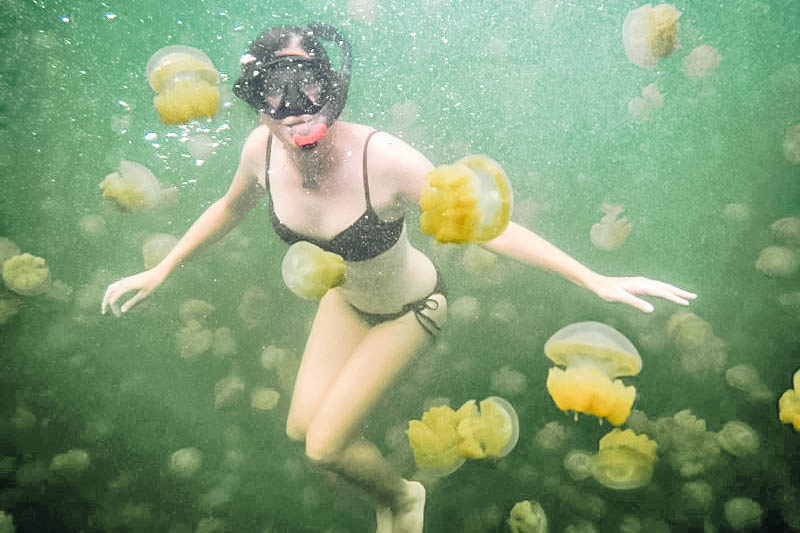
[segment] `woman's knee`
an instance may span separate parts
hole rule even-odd
[[[286,427],[285,431],[289,439],[296,442],[303,442],[306,438],[307,429],[307,425],[301,424],[291,416],[287,420]]]
[[[307,458],[314,463],[323,464],[334,462],[341,451],[340,447],[320,428],[316,428],[313,424],[308,429],[305,435],[305,453]]]

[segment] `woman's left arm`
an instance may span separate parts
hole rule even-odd
[[[647,295],[659,297],[683,305],[688,305],[690,300],[696,298],[695,294],[666,283],[640,276],[628,277],[614,277],[602,275],[590,269],[535,233],[515,223],[511,222],[504,232],[495,239],[484,244],[487,249],[526,263],[557,272],[574,283],[591,291],[604,300],[611,302],[622,302],[648,313],[653,311],[653,305],[635,295]]]
[[[557,272],[572,282],[593,292],[601,298],[610,302],[622,302],[648,313],[653,311],[653,305],[635,295],[647,295],[660,297],[685,306],[697,295],[666,283],[639,276],[631,277],[610,277],[594,272],[537,234],[515,223],[511,222],[502,234],[484,245],[487,249],[525,263]],[[398,179],[399,189],[409,202],[418,203],[420,194],[426,183],[426,176],[435,167],[426,157],[404,142],[388,134],[382,134],[376,147],[379,157],[372,159],[380,169]]]

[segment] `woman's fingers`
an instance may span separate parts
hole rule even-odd
[[[139,290],[136,294],[122,305],[121,310],[122,314],[126,312],[147,296],[148,292],[147,294],[144,290]]]

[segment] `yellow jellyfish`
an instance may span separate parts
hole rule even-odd
[[[626,386],[615,377],[637,375],[642,367],[641,358],[633,344],[621,333],[607,325],[596,322],[581,322],[566,326],[549,338],[544,347],[545,355],[558,365],[565,366],[566,370],[555,366],[549,370],[546,386],[557,407],[563,411],[574,411],[577,420],[577,413],[585,413],[608,419],[615,427],[624,423],[630,413],[635,397],[635,387]]]
[[[145,166],[132,161],[122,160],[118,171],[107,175],[99,185],[103,192],[103,197],[114,200],[119,210],[124,212],[151,209],[160,203],[162,192],[161,186],[154,174]]]
[[[518,441],[519,433],[519,426],[517,414],[509,402],[499,396],[493,396],[480,401],[480,415],[466,418],[458,424],[458,433],[463,439],[458,447],[458,454],[464,457],[476,459],[487,458],[502,458],[512,451]]]
[[[659,4],[654,7],[649,2],[629,12],[624,21],[622,30],[623,42],[626,55],[631,62],[642,68],[652,68],[656,66],[659,58],[667,57],[676,49],[678,42],[677,34],[679,26],[678,20],[682,13],[671,4]]]
[[[216,114],[219,101],[219,92],[217,86],[219,82],[219,75],[210,59],[201,51],[192,47],[180,45],[171,45],[162,48],[152,55],[146,64],[146,75],[151,88],[157,93],[154,99],[154,104],[162,121],[166,124],[181,124],[196,118],[211,117]]]
[[[707,75],[717,67],[720,63],[722,58],[717,49],[710,45],[704,44],[693,49],[684,59],[684,73],[691,79],[698,79]]]
[[[793,389],[786,390],[779,399],[779,418],[782,423],[792,424],[796,431],[800,431],[800,369],[793,375]]]
[[[25,296],[32,296],[44,293],[49,289],[51,280],[50,271],[44,259],[29,253],[15,255],[5,260],[2,264],[2,278],[7,288],[16,293]]]
[[[614,429],[599,440],[599,452],[594,458],[592,473],[595,479],[604,486],[617,490],[628,490],[638,488],[648,484],[651,478],[656,457],[657,443],[643,434],[638,435],[629,429],[624,430]]]
[[[507,523],[512,533],[547,533],[548,529],[548,524],[546,516],[543,509],[539,503],[535,501],[525,500],[515,503],[510,512]]]
[[[299,241],[291,246],[285,255],[282,264],[282,276],[287,287],[294,293],[302,298],[309,299],[320,299],[330,289],[339,285],[344,281],[345,265],[343,258],[337,254],[325,251],[319,247],[306,241]]]
[[[442,475],[446,475],[455,471],[464,463],[465,458],[457,452],[462,439],[458,431],[458,427],[463,420],[479,416],[475,400],[466,401],[456,412],[448,406],[441,406],[433,407],[424,413],[421,420],[410,420],[408,430],[409,443],[413,451],[417,466],[422,469],[433,470]]]
[[[420,198],[421,215],[420,226],[423,233],[431,235],[439,242],[446,243],[486,242],[500,235],[508,225],[513,204],[513,193],[508,178],[500,165],[490,158],[480,155],[473,155],[462,158],[451,165],[441,165],[428,174],[426,187],[422,190]]]

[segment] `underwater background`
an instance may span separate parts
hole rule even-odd
[[[495,257],[479,248],[435,245],[411,223],[412,241],[433,257],[449,285],[451,317],[435,345],[416,360],[369,417],[367,434],[407,478],[417,471],[404,431],[430,405],[501,395],[515,406],[520,419],[520,443],[500,461],[472,461],[428,487],[425,532],[501,532],[513,503],[527,499],[541,502],[553,531],[731,531],[723,506],[732,498],[750,498],[764,511],[753,531],[800,530],[800,434],[778,420],[777,401],[800,366],[800,276],[769,277],[754,267],[761,250],[776,242],[770,224],[800,212],[800,168],[783,154],[784,135],[800,118],[800,4],[793,0],[680,2],[679,48],[650,71],[628,61],[622,43],[622,21],[637,1],[555,1],[340,0],[120,2],[5,0],[0,15],[0,235],[47,261],[59,289],[46,296],[21,297],[2,289],[19,311],[0,327],[0,509],[12,516],[16,531],[359,532],[375,530],[371,502],[324,480],[305,463],[302,445],[289,441],[283,430],[296,365],[315,306],[292,295],[281,281],[280,264],[286,246],[273,235],[265,209],[258,206],[233,233],[174,272],[142,309],[119,318],[98,313],[107,283],[143,269],[142,242],[157,232],[180,237],[198,215],[227,190],[245,138],[258,119],[230,90],[249,42],[268,26],[323,20],[338,27],[354,46],[353,78],[344,118],[399,135],[439,165],[473,152],[487,154],[502,164],[515,188],[515,218],[600,273],[644,274],[699,293],[689,310],[709,323],[724,346],[698,361],[687,360],[668,333],[667,323],[679,306],[659,300],[652,315],[606,302],[554,275]],[[643,372],[625,381],[638,389],[633,417],[643,427],[687,409],[707,427],[687,437],[676,424],[674,441],[696,438],[697,447],[712,449],[693,472],[681,471],[681,445],[661,441],[653,481],[641,489],[614,492],[591,479],[573,481],[561,462],[571,448],[593,452],[610,425],[558,411],[543,385],[552,363],[542,353],[545,340],[568,323],[591,320],[612,324],[634,342],[643,357]],[[144,71],[149,56],[170,43],[204,50],[222,75],[220,110],[214,118],[174,127],[160,123]],[[147,166],[164,186],[177,187],[177,202],[149,211],[120,213],[97,186],[126,159]],[[623,205],[633,231],[619,250],[599,251],[588,238],[604,200]],[[201,325],[217,342],[204,353],[187,358],[180,303],[200,299],[214,306]],[[715,447],[717,431],[733,419],[748,423],[759,436],[759,451],[742,458]],[[722,62],[706,76],[693,80],[684,73],[684,58],[703,43],[717,48]],[[628,103],[655,82],[664,102],[645,119],[629,113]],[[187,447],[201,452],[202,463],[193,475],[178,476],[170,466],[171,454]],[[759,394],[731,385],[728,370],[743,364],[760,379]],[[59,470],[53,460],[72,449],[84,463]],[[690,495],[701,480],[714,497],[699,505]],[[253,400],[271,389],[281,395],[274,407]],[[189,153],[192,138],[209,151],[200,160]]]

